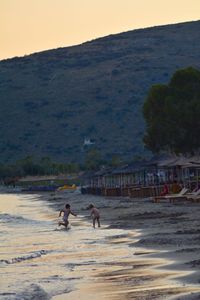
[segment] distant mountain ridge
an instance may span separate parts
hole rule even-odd
[[[147,155],[142,142],[144,130],[144,123],[142,113],[142,106],[151,84],[168,82],[171,76],[177,69],[192,66],[200,69],[200,21],[190,22],[149,28],[130,31],[101,38],[76,46],[45,51],[22,57],[0,61],[0,162],[14,161],[27,155],[48,156],[60,161],[81,161],[87,148],[84,144],[85,139],[94,141],[91,146],[96,148],[108,159],[117,154],[127,159],[131,159],[138,155]]]

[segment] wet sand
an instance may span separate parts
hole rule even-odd
[[[87,266],[82,265],[75,268],[73,273],[75,277],[81,274],[82,278],[77,282],[75,290],[55,296],[53,300],[74,299],[141,299],[177,299],[200,299],[200,217],[200,204],[196,204],[187,202],[178,202],[174,204],[167,202],[163,202],[156,204],[149,199],[107,198],[89,195],[83,195],[74,193],[58,193],[54,194],[44,194],[40,196],[47,201],[48,205],[57,210],[63,207],[64,203],[70,203],[73,210],[82,215],[86,221],[91,222],[88,211],[86,207],[89,203],[93,203],[101,210],[101,221],[103,226],[107,226],[108,230],[115,229],[122,229],[124,233],[117,235],[108,235],[109,247],[99,253],[95,246],[95,242],[91,247],[91,252],[83,254],[90,256],[92,262],[99,261]],[[104,259],[101,264],[98,258],[108,256],[114,258],[106,263]],[[116,245],[125,245],[120,249],[123,253],[118,252]],[[96,235],[98,241],[98,229],[95,229]],[[71,221],[73,227],[74,218]]]

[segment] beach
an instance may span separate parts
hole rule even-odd
[[[173,204],[166,200],[158,204],[154,203],[149,199],[109,198],[87,195],[87,199],[88,203],[92,202],[100,209],[103,223],[107,225],[109,229],[124,229],[124,236],[115,236],[111,238],[112,244],[125,244],[132,248],[132,258],[124,259],[118,262],[112,262],[117,269],[110,272],[109,267],[103,272],[98,277],[100,288],[102,283],[104,292],[106,283],[110,300],[112,295],[113,299],[170,299],[172,296],[175,299],[200,299],[199,271],[200,261],[200,205],[189,202],[178,201]],[[79,199],[86,197],[80,194],[73,204],[74,208],[79,207],[84,210],[86,208],[78,206],[83,202]],[[70,195],[58,195],[59,202],[70,201]],[[109,289],[114,287],[115,291],[110,294]],[[133,230],[135,236],[130,237]],[[96,290],[94,283],[90,284]],[[77,291],[74,298],[76,300]]]
[[[25,194],[9,195],[9,212],[8,207],[7,195],[1,195],[1,229],[0,233],[1,243],[1,270],[2,274],[0,299],[52,299],[56,300],[69,299],[146,299],[200,299],[199,271],[200,261],[200,221],[199,217],[200,207],[199,203],[181,202],[176,202],[172,204],[166,201],[157,204],[148,199],[108,198],[89,195],[82,195],[78,192],[67,193],[57,192],[55,193]],[[57,227],[59,209],[69,202],[73,211],[77,213],[77,217],[70,217],[70,231]],[[91,202],[98,207],[101,213],[101,228],[93,229],[89,211],[87,207]]]

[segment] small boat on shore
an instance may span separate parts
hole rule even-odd
[[[74,183],[73,185],[69,186],[71,185],[64,185],[58,188],[57,191],[63,191],[61,192],[70,191],[76,191],[77,189],[77,187]]]

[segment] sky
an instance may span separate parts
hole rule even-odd
[[[200,0],[0,0],[0,59],[10,58],[16,56],[23,56],[32,53],[55,48],[79,44],[83,42],[107,35],[140,28],[190,21],[200,19]]]

